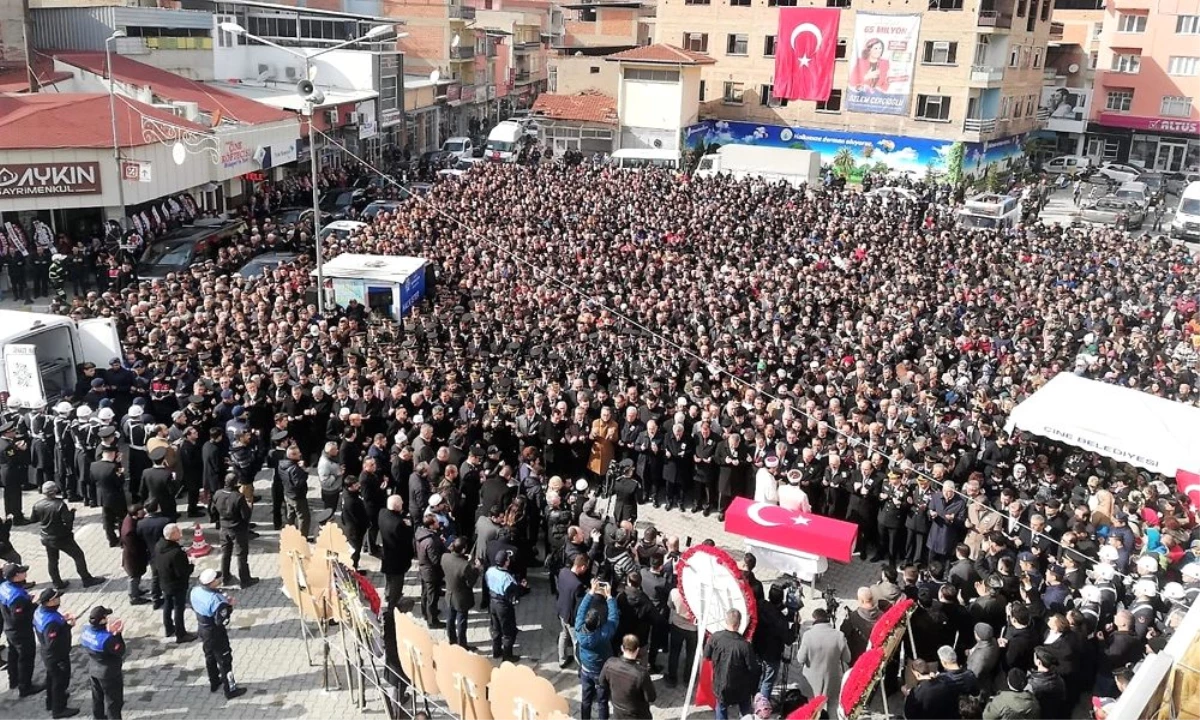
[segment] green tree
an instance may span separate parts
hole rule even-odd
[[[984,178],[986,189],[990,192],[998,193],[1002,191],[1004,187],[1004,180],[996,164],[992,164],[987,167]]]
[[[962,180],[962,168],[966,150],[965,144],[959,141],[952,144],[948,152],[946,162],[947,167],[946,169],[948,180],[952,185],[957,186]]]
[[[835,171],[844,177],[848,177],[853,174],[856,166],[856,161],[853,153],[849,147],[843,147],[838,150],[833,159],[832,164]]]

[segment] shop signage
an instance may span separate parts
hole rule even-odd
[[[46,163],[24,164],[0,163],[0,198],[97,194],[102,190],[99,162],[78,162],[74,163]]]
[[[1193,120],[1136,116],[1113,113],[1100,113],[1098,120],[1099,124],[1107,126],[1161,132],[1185,133],[1190,134],[1200,133],[1200,122]]]
[[[122,171],[122,176],[125,181],[147,183],[152,182],[151,162],[147,162],[130,160],[124,160],[121,165]]]
[[[222,142],[220,154],[220,162],[223,168],[228,169],[236,168],[242,165],[251,163],[254,159],[254,149],[244,141],[230,140]]]
[[[281,144],[274,144],[270,146],[271,167],[273,167],[293,162],[297,160],[297,148],[295,142]]]

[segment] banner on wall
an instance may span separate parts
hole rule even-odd
[[[1042,90],[1040,109],[1048,115],[1045,126],[1047,130],[1066,132],[1086,132],[1091,93],[1088,89],[1059,87],[1047,87]]]
[[[908,111],[921,21],[921,15],[889,15],[859,12],[856,18],[852,63],[848,81],[847,108],[855,112],[896,115],[906,115]]]
[[[790,7],[780,9],[775,58],[773,93],[775,97],[791,100],[827,101],[831,93],[836,55],[840,10],[835,8],[810,8]]]

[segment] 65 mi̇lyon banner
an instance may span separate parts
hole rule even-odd
[[[921,21],[921,15],[888,15],[859,12],[856,17],[853,55],[847,94],[847,109],[854,112],[895,115],[906,115],[908,111]]]

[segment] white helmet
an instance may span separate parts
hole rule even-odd
[[[1186,594],[1185,590],[1181,584],[1177,582],[1170,582],[1165,585],[1162,591],[1162,596],[1166,599],[1172,601],[1182,600]]]
[[[1119,553],[1117,549],[1110,545],[1104,545],[1099,548],[1098,554],[1099,558],[1102,563],[1111,563],[1116,562],[1119,558]]]
[[[1101,601],[1101,592],[1099,588],[1094,585],[1086,584],[1080,590],[1081,598],[1086,602],[1093,603],[1097,603]]]
[[[67,415],[72,411],[72,406],[69,402],[65,401],[61,401],[54,408],[55,412],[61,415]]]
[[[76,409],[76,417],[81,420],[90,418],[92,414],[92,409],[86,405],[82,405]]]
[[[1096,565],[1092,573],[1094,578],[1098,581],[1111,581],[1115,576],[1115,569],[1112,565],[1105,563],[1101,563]]]
[[[106,407],[100,409],[97,413],[97,418],[102,422],[111,422],[115,415],[114,411],[110,408]]]
[[[1152,580],[1144,579],[1136,582],[1133,587],[1134,596],[1145,597],[1153,597],[1157,596],[1157,584]]]
[[[1195,562],[1185,565],[1181,570],[1181,575],[1185,578],[1200,579],[1200,563]]]
[[[1152,555],[1144,555],[1138,559],[1136,565],[1138,573],[1142,575],[1151,575],[1157,572],[1159,568],[1159,562],[1156,556]]]

